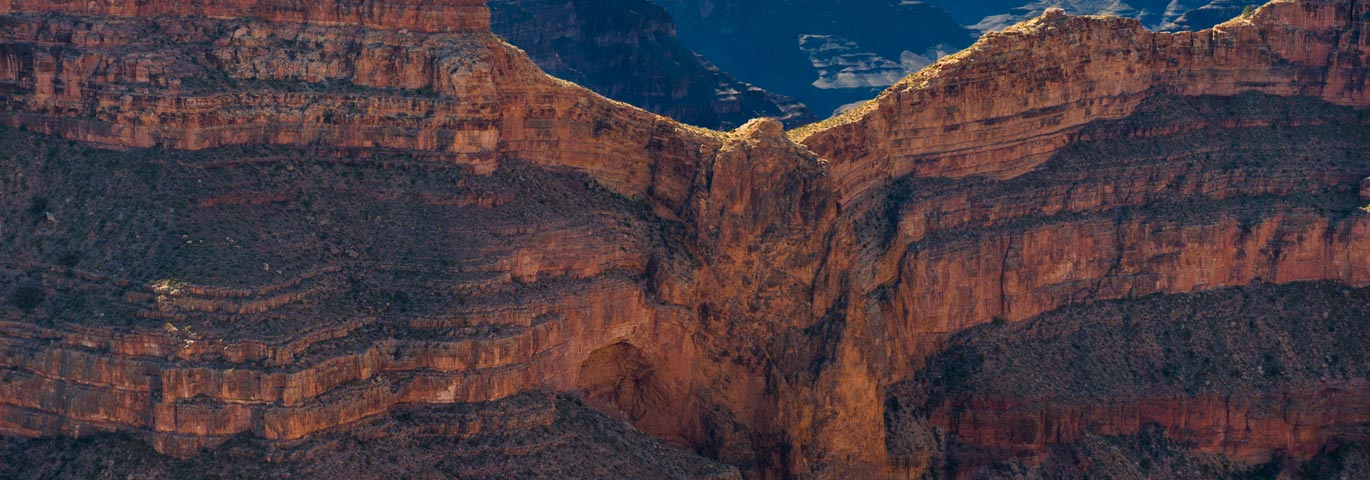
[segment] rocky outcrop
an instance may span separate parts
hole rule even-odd
[[[1032,170],[1073,139],[1081,126],[1096,120],[1129,116],[1142,100],[1162,91],[1187,95],[1232,95],[1243,92],[1314,96],[1336,104],[1364,104],[1364,46],[1356,32],[1366,7],[1346,2],[1274,2],[1253,14],[1202,32],[1156,33],[1144,30],[1137,21],[1118,18],[1068,17],[1057,10],[1003,32],[987,35],[972,47],[904,80],[870,103],[844,115],[797,132],[795,138],[831,162],[845,199],[852,199],[906,175],[957,177],[976,175],[1009,178]]]
[[[17,4],[0,27],[0,155],[5,163],[0,275],[0,430],[18,436],[126,432],[188,462],[238,436],[278,449],[352,430],[397,411],[504,400],[529,391],[571,392],[588,405],[660,439],[729,464],[748,477],[888,477],[916,472],[900,430],[888,428],[890,390],[910,384],[956,333],[987,324],[1017,322],[1074,304],[1154,294],[1174,295],[1261,282],[1324,280],[1365,286],[1370,266],[1360,184],[1367,175],[1360,4],[1342,0],[1280,1],[1210,32],[1156,35],[1132,21],[1047,14],[940,62],[844,118],[791,133],[775,120],[755,120],[729,133],[691,127],[609,100],[539,72],[525,56],[480,28],[430,31],[287,17],[135,16],[123,10],[65,12],[74,5]],[[1063,421],[1038,426],[1027,445],[1035,450],[1100,434],[1134,435],[1140,410],[1195,405],[1193,418],[1216,419],[1217,398],[1273,429],[1292,420],[1249,405],[1273,398],[1293,405],[1281,411],[1336,410],[1323,389],[1286,387],[1264,397],[1240,390],[1182,396],[1108,389],[1088,403],[1053,402]],[[979,417],[928,416],[944,431],[1001,455],[1038,404],[970,389],[963,398]],[[1294,443],[1258,437],[1223,452],[1243,462],[1279,446],[1307,453],[1330,437],[1307,434]],[[1224,445],[1228,425],[1183,430],[1157,415],[1166,433],[1202,446]],[[1363,421],[1350,410],[1315,423],[1327,431]],[[311,448],[288,461],[328,459]]]
[[[663,302],[658,287],[679,286],[682,302],[697,302],[703,261],[727,254],[754,263],[739,241],[768,248],[786,262],[788,243],[766,246],[776,231],[806,245],[797,275],[782,285],[746,285],[788,301],[790,288],[811,281],[821,241],[801,234],[835,212],[822,164],[787,139],[778,122],[758,122],[731,135],[694,128],[608,100],[539,72],[522,54],[484,30],[425,32],[253,19],[158,16],[87,21],[66,15],[17,13],[7,16],[4,52],[7,158],[20,179],[3,200],[33,219],[7,240],[5,333],[4,431],[22,435],[131,431],[166,453],[185,458],[242,434],[277,443],[301,441],[409,405],[494,401],[529,390],[581,391],[588,402],[676,445],[697,446],[709,441],[699,413],[755,394],[750,388],[697,396],[707,375],[693,371],[701,341],[694,305]],[[781,192],[814,205],[817,213],[766,219],[782,207],[764,201]],[[783,435],[783,426],[758,427],[762,412],[737,421],[730,413],[716,415],[750,437]],[[698,361],[751,386],[765,381],[714,359]],[[766,185],[753,200],[736,199],[762,174],[791,180]],[[717,236],[705,250],[694,250],[676,228]],[[35,132],[128,151],[106,153]],[[760,471],[780,461],[768,458],[747,468]],[[739,274],[722,268],[712,275],[726,279]]]
[[[1359,206],[1357,177],[1366,167],[1356,159],[1364,147],[1339,140],[1364,125],[1355,110],[1320,107],[1302,100],[1244,96],[1226,99],[1159,97],[1148,101],[1131,120],[1097,123],[1081,132],[1082,139],[1034,172],[1008,180],[907,178],[888,189],[882,204],[866,214],[867,225],[852,242],[870,253],[855,277],[874,282],[891,309],[883,313],[912,349],[911,360],[936,349],[938,337],[993,320],[1022,320],[1075,302],[1240,285],[1258,281],[1337,279],[1354,284],[1365,283],[1359,251],[1364,219],[1350,214]],[[1301,139],[1287,147],[1270,144],[1269,138],[1283,135]],[[1303,119],[1309,106],[1322,112]],[[1231,123],[1241,116],[1245,125]]]
[[[644,0],[628,1],[576,0],[570,2],[545,0],[500,0],[491,2],[493,30],[505,40],[523,49],[543,69],[551,74],[587,87],[607,97],[625,102],[688,124],[717,129],[733,129],[754,118],[767,117],[778,118],[789,127],[798,126],[818,120],[806,107],[793,100],[736,80],[707,62],[677,38],[674,24],[665,10]]]
[[[5,99],[5,123],[103,145],[142,148],[157,146],[195,150],[232,145],[313,145],[406,150],[439,155],[442,160],[470,165],[482,172],[493,170],[500,156],[553,167],[584,171],[616,191],[637,197],[651,190],[656,162],[681,160],[684,164],[663,169],[689,168],[699,162],[697,151],[673,160],[650,154],[651,145],[683,141],[693,144],[716,144],[715,135],[617,104],[542,74],[521,54],[480,28],[434,33],[388,30],[359,30],[354,26],[164,17],[92,24],[61,16],[14,14],[7,30],[0,77],[13,93]],[[595,150],[611,144],[584,140],[608,133],[624,137],[616,151]],[[53,43],[71,44],[72,50],[53,50],[44,46]],[[612,155],[622,161],[602,162],[602,155]]]
[[[1261,6],[1262,0],[1009,0],[892,2],[879,0],[856,0],[840,2],[752,0],[653,0],[670,11],[680,25],[681,39],[731,74],[750,83],[800,100],[824,118],[845,111],[944,56],[956,52],[984,33],[998,31],[1043,14],[1046,10],[1060,8],[1070,15],[1105,15],[1137,19],[1146,28],[1160,31],[1203,30],[1241,15],[1245,7]]]
[[[1091,140],[1075,143],[1035,171],[1012,179],[907,177],[884,191],[871,208],[853,218],[854,230],[835,235],[832,255],[823,271],[847,271],[847,275],[819,279],[838,292],[845,282],[847,295],[815,300],[816,307],[839,306],[846,327],[837,349],[862,360],[848,371],[835,370],[828,391],[861,383],[884,385],[912,377],[927,355],[943,350],[946,337],[980,324],[1025,320],[1075,303],[1205,290],[1252,283],[1331,279],[1364,286],[1367,261],[1361,254],[1366,219],[1357,211],[1361,148],[1336,141],[1363,127],[1355,110],[1321,106],[1316,110],[1349,114],[1342,120],[1300,120],[1302,100],[1253,97],[1184,99],[1158,96],[1129,120],[1096,123],[1081,134]],[[1270,124],[1251,113],[1249,126],[1191,128],[1195,119],[1202,125],[1250,112],[1257,104],[1277,122]],[[882,400],[868,398],[831,408],[863,416]],[[1290,139],[1289,151],[1270,143],[1271,138]]]
[[[1354,159],[1359,148],[1324,141],[1363,129],[1358,113],[1330,122],[1300,119],[1308,111],[1280,99],[1243,100],[1242,91],[1317,97],[1324,112],[1335,111],[1327,103],[1358,104],[1361,82],[1340,80],[1359,77],[1361,46],[1348,42],[1361,14],[1346,2],[1276,2],[1243,19],[1197,34],[1154,34],[1128,20],[1066,17],[1054,13],[994,37],[905,81],[866,106],[840,119],[792,132],[792,136],[829,162],[844,216],[855,226],[836,234],[816,290],[815,317],[840,304],[845,328],[835,351],[861,360],[845,367],[835,361],[816,383],[820,389],[849,395],[825,400],[835,422],[867,439],[885,435],[862,428],[881,396],[862,397],[860,385],[887,385],[912,376],[927,355],[941,349],[945,337],[981,323],[1021,320],[1074,303],[1159,293],[1171,294],[1265,281],[1334,279],[1362,286],[1364,218],[1353,214],[1361,202],[1354,194],[1365,165],[1353,159],[1343,167],[1322,168],[1336,158]],[[1178,72],[1152,77],[1135,56],[1172,50],[1180,39],[1194,39],[1193,56],[1176,61]],[[1258,132],[1278,132],[1294,146],[1317,146],[1307,155],[1271,144],[1272,137]],[[1304,137],[1300,125],[1334,125],[1347,130]],[[1263,43],[1284,36],[1327,39],[1318,49],[1298,41]],[[862,454],[856,444],[840,441],[819,449]],[[1195,102],[1173,99],[1208,94],[1224,98]],[[1035,99],[1076,97],[1090,100],[1037,103]],[[1264,68],[1252,68],[1241,58],[1263,58]],[[1126,84],[1139,79],[1145,83],[1132,94]],[[1077,42],[1053,43],[1074,34],[1084,35]],[[874,463],[885,463],[878,453],[863,452]],[[1095,89],[1118,91],[1093,97]],[[1247,57],[1223,50],[1254,52]]]

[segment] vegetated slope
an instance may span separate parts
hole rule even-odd
[[[578,83],[604,95],[689,124],[718,129],[733,129],[757,117],[775,117],[788,126],[796,126],[818,120],[808,109],[791,98],[774,94],[735,79],[707,62],[677,38],[673,21],[663,9],[645,0],[621,1],[589,0],[556,1],[544,0],[495,0],[490,3],[493,30],[504,39],[526,51],[541,68],[558,77]]]
[[[1320,282],[1238,287],[1184,295],[1158,295],[1063,308],[1019,324],[981,326],[956,335],[910,383],[892,388],[887,411],[891,455],[911,463],[930,462],[933,469],[952,477],[1005,478],[1026,473],[1035,478],[1084,477],[1093,474],[1170,478],[1232,476],[1266,469],[1314,479],[1330,455],[1363,450],[1370,414],[1364,398],[1370,387],[1370,360],[1365,353],[1370,290]],[[1353,467],[1345,474],[1364,474]]]
[[[982,325],[1020,321],[1075,304],[1160,294],[1185,294],[1264,282],[1329,281],[1356,288],[1370,283],[1370,225],[1359,190],[1366,175],[1364,5],[1344,0],[1282,0],[1208,32],[1149,33],[1136,20],[1072,17],[1056,11],[984,39],[841,117],[789,133],[773,120],[756,120],[728,133],[689,127],[542,74],[523,54],[492,36],[479,2],[347,2],[323,5],[264,0],[215,3],[214,18],[185,15],[186,4],[53,3],[15,0],[0,23],[5,159],[3,274],[0,278],[0,430],[19,438],[121,431],[193,466],[233,442],[251,441],[248,457],[326,438],[349,438],[397,412],[504,401],[528,392],[563,392],[652,436],[728,465],[747,477],[883,478],[942,471],[939,462],[915,462],[887,422],[891,392],[909,384],[955,333]],[[1297,462],[1317,455],[1318,436],[1293,443],[1250,441],[1214,460],[1240,470],[1282,448]],[[641,472],[679,471],[630,456],[585,466],[624,463]],[[1083,427],[1078,438],[1136,436]],[[1356,428],[1355,417],[1329,417],[1329,429]],[[1003,450],[989,450],[981,464],[1013,462]],[[330,457],[302,454],[281,461],[304,465]],[[1104,411],[1099,418],[1136,418],[1125,409]],[[1319,405],[1307,396],[1293,398],[1292,410]],[[1166,434],[1167,446],[1205,440]],[[713,475],[714,464],[696,460],[693,472]]]
[[[635,479],[643,478],[728,480],[740,478],[736,470],[689,454],[635,430],[620,421],[586,408],[574,399],[543,393],[526,393],[492,403],[430,407],[406,406],[360,422],[348,430],[327,432],[287,446],[272,445],[247,437],[237,438],[186,461],[159,454],[143,442],[126,434],[104,433],[80,438],[0,439],[0,477],[68,479],[111,478],[180,479],[219,478],[466,478],[475,479],[602,478]]]
[[[880,193],[880,199],[856,225],[853,245],[865,259],[853,261],[879,282],[864,299],[863,327],[875,330],[852,349],[888,352],[890,378],[909,378],[924,365],[923,356],[957,344],[945,338],[974,325],[1011,323],[1075,304],[1268,282],[1360,276],[1358,247],[1336,247],[1363,242],[1366,219],[1357,187],[1366,172],[1363,112],[1311,100],[1240,96],[1149,99],[1128,119],[1093,124],[1039,168],[1011,179],[905,177]],[[1186,385],[1166,376],[1147,383],[1090,384],[1087,372],[1050,366],[1078,364],[1041,351],[1006,347],[993,352],[1020,352],[1044,363],[984,368],[982,375],[1012,384],[1040,381],[1071,395],[1096,395],[1073,403],[1041,400],[1030,386],[971,405],[947,407],[954,431],[992,448],[951,452],[953,439],[902,423],[885,425],[891,463],[907,475],[921,475],[936,467],[964,472],[1013,460],[1025,451],[1039,460],[1090,436],[1136,434],[1138,412],[1186,412],[1168,402]],[[1177,451],[1226,441],[1231,450],[1195,449],[1241,472],[1280,450],[1297,462],[1306,460],[1329,440],[1311,432],[1355,426],[1359,416],[1311,416],[1294,422],[1329,421],[1328,427],[1286,437],[1265,424],[1250,427],[1273,435],[1249,438],[1221,428],[1172,431]],[[1097,363],[1125,368],[1154,345],[1117,339],[1112,346],[1132,353],[1099,352]],[[912,386],[895,384],[889,391],[917,396],[956,386],[963,375],[953,372]],[[1292,396],[1281,407],[1307,412],[1323,409],[1320,398]],[[1365,404],[1364,389],[1350,389],[1340,405]],[[1246,391],[1226,397],[1232,402],[1257,402],[1262,397]],[[1221,350],[1198,344],[1192,354],[1221,356]],[[1213,309],[1228,321],[1243,321],[1243,315]],[[884,416],[897,408],[885,399]],[[963,390],[978,393],[983,387],[975,383]]]

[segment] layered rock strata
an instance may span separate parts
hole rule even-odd
[[[240,435],[284,445],[350,429],[398,409],[505,399],[527,391],[576,392],[591,407],[756,477],[886,477],[927,471],[891,448],[903,433],[887,428],[890,390],[913,380],[953,334],[982,324],[1023,320],[1073,304],[1153,294],[1178,294],[1253,283],[1322,280],[1365,285],[1370,225],[1357,189],[1370,172],[1365,135],[1364,6],[1347,0],[1279,1],[1209,32],[1150,34],[1133,21],[1047,14],[936,64],[844,118],[787,134],[776,120],[756,120],[728,133],[686,127],[546,76],[479,25],[485,12],[467,3],[414,3],[476,16],[439,31],[327,20],[331,16],[133,16],[137,9],[12,2],[0,28],[4,159],[2,267],[0,430],[22,436],[130,431],[163,452],[186,458]],[[1084,438],[1137,412],[1140,398],[1120,391],[1101,394],[1118,407],[1074,411],[1087,428],[1033,437],[1032,447]],[[1013,427],[946,422],[947,432],[987,445]],[[1246,462],[1278,444],[1251,442],[1233,455]],[[1198,429],[1181,440],[1211,446],[1216,429]],[[1328,417],[1327,429],[1363,422],[1348,415]],[[1310,395],[1290,395],[1295,410],[1319,405]],[[1346,389],[1346,405],[1362,401],[1363,390]],[[1327,437],[1308,437],[1300,455]]]
[[[0,13],[47,12],[71,15],[100,15],[136,18],[163,16],[203,16],[217,18],[253,18],[265,21],[326,25],[353,25],[386,30],[408,30],[430,33],[489,29],[489,14],[481,0],[341,0],[329,2],[284,2],[277,0],[240,0],[218,1],[200,0],[169,2],[141,2],[134,0],[100,0],[88,2],[72,2],[37,0],[5,0],[0,6]]]
[[[475,176],[459,166],[389,154],[350,152],[343,156],[289,149],[103,152],[7,130],[8,162],[16,167],[7,205],[46,205],[21,215],[4,274],[13,295],[32,290],[39,298],[31,304],[11,302],[3,323],[5,430],[23,434],[133,429],[148,436],[161,451],[184,456],[243,432],[265,439],[293,440],[381,413],[401,404],[491,401],[532,389],[576,389],[575,365],[601,347],[623,342],[641,345],[648,355],[689,355],[690,325],[681,314],[645,295],[637,278],[651,261],[656,227],[644,222],[651,207],[616,197],[585,178],[508,164],[490,176]],[[678,401],[689,384],[667,364],[658,369],[660,387]]]
[[[243,437],[185,460],[160,455],[139,439],[120,433],[91,434],[82,438],[0,438],[0,455],[8,461],[0,465],[0,475],[9,478],[88,478],[106,476],[156,479],[199,478],[215,475],[232,478],[322,478],[329,477],[506,479],[511,478],[580,478],[740,480],[737,469],[696,457],[634,430],[622,422],[589,409],[575,399],[534,392],[484,404],[432,406],[403,406],[353,424],[347,430],[324,432],[301,441],[283,444]]]
[[[488,33],[488,12],[479,1],[425,4],[452,7],[442,15],[465,18],[433,33],[392,24],[373,29],[350,24],[279,21],[275,18],[129,17],[91,23],[75,17],[39,14],[45,10],[26,3],[13,5],[7,18],[0,78],[11,92],[5,99],[5,123],[102,145],[139,148],[154,147],[197,150],[232,145],[318,145],[405,150],[428,153],[489,173],[501,157],[515,158],[549,167],[583,171],[617,192],[638,197],[651,188],[653,171],[694,168],[701,153],[674,149],[662,155],[652,154],[654,144],[716,145],[718,134],[692,128],[613,102],[543,74],[522,54]],[[55,8],[57,12],[94,14],[102,11]],[[614,141],[595,141],[604,134],[614,135]],[[602,162],[604,155],[622,160]]]
[[[1368,292],[1326,282],[1229,288],[1204,293],[1096,303],[1065,308],[1020,324],[975,328],[957,336],[947,350],[934,356],[915,381],[891,389],[887,419],[891,435],[891,454],[906,466],[925,464],[949,476],[967,476],[986,471],[989,462],[1049,457],[1050,447],[1075,444],[1092,435],[1123,437],[1147,434],[1150,427],[1195,455],[1216,454],[1240,464],[1259,465],[1270,460],[1274,453],[1295,460],[1311,460],[1336,440],[1364,441],[1361,426],[1370,421],[1366,398],[1363,313]],[[941,456],[923,442],[939,437],[949,439]]]
[[[834,177],[847,200],[906,175],[943,177],[984,176],[1007,179],[1032,170],[1073,139],[1083,125],[1097,120],[1130,116],[1142,100],[1160,92],[1184,95],[1232,95],[1243,92],[1309,96],[1344,105],[1364,105],[1366,41],[1358,35],[1367,6],[1345,2],[1274,2],[1252,14],[1200,32],[1159,33],[1146,31],[1136,20],[1107,17],[1070,17],[1056,10],[1002,32],[986,35],[972,47],[905,79],[875,100],[847,114],[797,131],[794,138],[833,162]]]

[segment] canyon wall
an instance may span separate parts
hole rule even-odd
[[[1184,95],[1232,95],[1243,92],[1312,96],[1337,104],[1364,105],[1366,41],[1359,36],[1366,7],[1355,2],[1274,2],[1245,17],[1199,32],[1159,33],[1146,31],[1136,20],[1102,17],[1069,17],[1056,10],[1002,32],[988,34],[971,47],[903,80],[874,100],[842,116],[797,131],[794,138],[833,162],[834,176],[848,202],[905,175],[960,177],[974,175],[1010,178],[1034,169],[1065,144],[1088,122],[1130,115],[1142,100],[1160,91]]]
[[[102,145],[141,148],[157,146],[194,150],[233,145],[320,145],[429,152],[488,173],[502,156],[586,173],[624,195],[679,195],[671,184],[654,187],[653,171],[693,168],[702,154],[681,147],[663,151],[658,145],[717,145],[717,133],[692,128],[616,103],[541,73],[522,53],[495,38],[483,25],[489,14],[478,1],[455,5],[456,12],[476,18],[433,33],[416,30],[365,30],[329,23],[279,21],[162,17],[88,23],[64,16],[13,14],[7,27],[0,77],[11,93],[5,98],[5,123]],[[47,48],[54,44],[70,45],[69,49]],[[616,139],[594,140],[607,133]],[[603,162],[606,155],[622,160]]]
[[[837,232],[815,291],[815,318],[840,308],[845,326],[829,370],[819,375],[818,389],[843,394],[826,396],[823,408],[845,426],[811,435],[817,450],[886,461],[860,446],[887,435],[878,426],[884,387],[912,377],[948,337],[973,326],[999,321],[1021,321],[1077,302],[1198,291],[1253,283],[1333,279],[1357,286],[1366,284],[1365,218],[1359,215],[1358,185],[1367,172],[1362,149],[1336,139],[1360,137],[1365,120],[1352,108],[1339,120],[1313,119],[1344,105],[1363,105],[1363,6],[1350,2],[1273,2],[1251,15],[1200,33],[1148,33],[1132,20],[1063,16],[1057,11],[994,36],[913,76],[849,115],[791,132],[791,136],[829,162],[844,216],[854,228]]]
[[[4,175],[0,329],[0,431],[22,437],[127,432],[187,462],[239,435],[282,446],[343,434],[398,410],[510,399],[530,391],[572,392],[594,409],[755,478],[893,476],[919,473],[888,422],[890,391],[912,384],[957,334],[986,324],[1024,321],[1076,303],[1310,280],[1370,284],[1369,225],[1358,191],[1370,168],[1366,136],[1363,6],[1347,0],[1278,1],[1208,32],[1148,33],[1134,21],[1047,13],[923,70],[847,116],[788,133],[776,119],[758,119],[726,133],[691,127],[607,99],[546,75],[484,28],[485,9],[474,3],[333,4],[339,11],[302,10],[293,3],[217,3],[208,18],[153,4],[8,2],[0,29],[0,92]],[[1089,405],[1061,403],[1064,419],[1024,442],[1037,449],[1094,433],[1133,434],[1135,413],[1174,404],[1171,397],[1106,393]],[[971,394],[975,416],[920,418],[975,448],[1002,449],[1033,400]],[[417,6],[470,18],[435,26],[390,10]],[[1256,438],[1230,449],[1242,462],[1288,444]],[[1279,399],[1306,411],[1329,385],[1317,384]],[[1328,431],[1365,422],[1352,411],[1317,424]],[[1211,428],[1180,432],[1199,445],[1223,444]],[[1295,449],[1304,455],[1331,437],[1313,435]],[[1362,401],[1363,389],[1346,389],[1346,404]],[[329,454],[312,449],[295,460],[316,461]]]
[[[7,241],[6,294],[18,300],[6,304],[4,431],[17,435],[84,434],[111,430],[133,432],[164,453],[186,458],[241,434],[276,442],[298,441],[409,405],[496,401],[530,390],[579,391],[589,404],[679,446],[704,446],[711,434],[699,416],[720,402],[757,404],[756,412],[717,414],[750,442],[754,429],[778,438],[761,447],[735,449],[749,456],[783,442],[783,426],[766,426],[775,407],[747,401],[766,388],[760,375],[696,355],[703,343],[718,352],[728,340],[702,341],[695,305],[664,302],[652,283],[675,285],[679,302],[695,302],[716,285],[766,291],[788,303],[792,289],[811,282],[818,241],[801,233],[834,215],[823,165],[787,139],[779,123],[759,120],[732,134],[694,128],[614,102],[540,72],[524,55],[481,28],[433,32],[380,29],[285,18],[121,17],[94,22],[48,13],[15,13],[5,17],[4,77],[7,162],[17,166],[4,203],[53,222],[23,222]],[[720,269],[714,279],[701,274],[701,261],[726,255],[755,264],[749,246],[767,245],[775,225],[793,230],[768,260],[798,264],[795,275],[762,287]],[[765,201],[782,191],[815,206],[818,217],[770,218],[780,208]],[[738,386],[700,395],[710,375],[737,377]],[[756,200],[732,198],[755,187],[758,176],[793,177],[755,192]],[[36,134],[50,134],[129,153],[98,151]],[[695,246],[681,241],[706,231],[717,240]],[[760,472],[781,461],[767,458],[747,467]],[[803,260],[786,259],[801,244]]]
[[[954,339],[946,350],[929,358],[930,366],[913,381],[891,388],[887,418],[892,438],[889,446],[896,463],[910,469],[931,468],[952,477],[983,476],[992,462],[1050,463],[1052,451],[1096,436],[1135,440],[1152,428],[1191,455],[1218,457],[1232,462],[1207,474],[1274,462],[1307,460],[1325,452],[1337,441],[1361,442],[1366,416],[1363,311],[1368,291],[1326,281],[1294,284],[1263,284],[1179,295],[1162,295],[1078,305],[1048,313],[1031,322],[975,328]],[[940,436],[958,444],[939,453],[927,441]]]
[[[134,0],[102,0],[90,2],[75,2],[36,0],[6,0],[0,3],[0,13],[33,12],[50,12],[74,15],[103,15],[134,18],[166,15],[185,16],[206,16],[216,18],[253,18],[268,21],[328,25],[354,25],[387,30],[408,30],[427,33],[489,29],[489,14],[482,0],[345,0],[330,2],[282,2],[278,0],[261,0],[142,2]]]
[[[79,250],[99,273],[74,281],[46,279],[43,247],[19,240],[11,268],[57,297],[74,289],[122,300],[99,312],[143,328],[112,328],[55,304],[47,312],[89,327],[40,328],[27,321],[43,313],[13,312],[7,325],[6,431],[27,434],[134,428],[162,451],[184,456],[243,432],[265,439],[290,440],[381,413],[399,404],[488,401],[539,388],[573,390],[579,363],[599,348],[630,341],[657,360],[667,354],[689,359],[689,325],[644,295],[634,278],[650,263],[652,240],[634,207],[602,201],[573,207],[537,188],[594,198],[584,182],[549,186],[521,174],[501,174],[494,185],[480,178],[514,162],[540,164],[669,210],[682,207],[693,169],[721,138],[603,98],[539,72],[521,53],[490,35],[482,2],[411,4],[454,18],[438,27],[394,22],[407,18],[382,7],[343,6],[355,19],[279,5],[216,5],[214,18],[172,17],[184,3],[145,13],[97,3],[71,13],[128,15],[125,19],[86,23],[74,17],[19,13],[7,17],[5,60],[6,122],[30,131],[56,134],[103,146],[213,151],[190,158],[197,166],[178,173],[143,155],[127,158],[128,168],[154,169],[170,176],[158,186],[142,182],[69,193],[67,201],[111,197],[110,187],[179,205],[183,213],[105,236],[112,247],[167,235],[172,227],[188,233],[185,246],[153,245],[144,258],[159,258],[156,270],[126,275],[131,260],[105,246],[89,243]],[[50,197],[71,180],[43,169],[66,161],[39,155],[45,161],[11,193],[11,206]],[[428,314],[371,311],[354,293],[381,288],[389,296],[438,295]],[[274,229],[289,245],[260,237],[267,227],[250,223],[305,201],[321,210],[286,215]],[[259,166],[302,155],[321,159],[261,184]],[[394,167],[393,185],[376,185],[340,177],[318,189],[336,166],[373,180]],[[673,364],[662,364],[660,382],[677,404],[688,390],[688,377],[668,378]],[[94,225],[73,218],[57,232],[30,231],[26,238],[80,236]],[[282,145],[315,153],[234,154],[224,146]],[[113,218],[154,207],[127,195],[104,210]],[[689,431],[689,421],[670,417],[656,433],[680,436]],[[419,218],[442,218],[440,231],[417,232]],[[69,203],[47,212],[59,216],[84,210]],[[361,277],[398,276],[383,287]],[[12,10],[51,11],[22,2]],[[546,204],[578,212],[562,216]],[[356,202],[334,203],[335,194]]]

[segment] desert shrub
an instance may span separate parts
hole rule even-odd
[[[81,257],[81,253],[74,251],[67,251],[60,256],[57,260],[58,265],[68,268],[72,268],[79,264]]]
[[[39,305],[45,300],[45,294],[43,290],[35,286],[25,285],[17,288],[12,292],[9,298],[10,304],[24,311],[31,311]]]
[[[40,196],[33,196],[30,200],[30,204],[27,210],[28,214],[37,220],[42,218],[44,213],[47,212],[48,204],[47,198]]]

